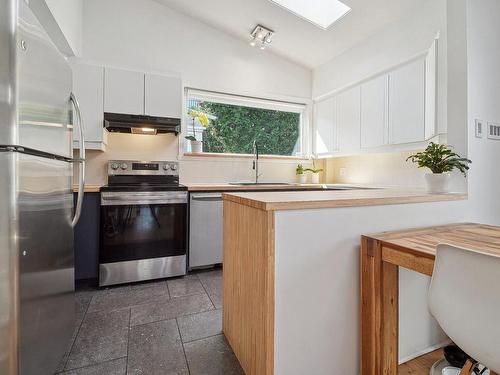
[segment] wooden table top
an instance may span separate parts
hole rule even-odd
[[[460,247],[500,256],[500,227],[473,223],[460,223],[441,226],[378,233],[364,236],[376,240],[381,241],[383,246],[387,246],[419,255],[430,258],[435,258],[436,250],[437,245],[444,243]]]

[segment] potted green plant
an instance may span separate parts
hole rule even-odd
[[[432,173],[427,173],[425,176],[429,192],[434,193],[444,193],[448,192],[451,176],[450,172],[456,169],[460,171],[465,177],[468,170],[471,160],[461,157],[448,146],[443,144],[438,144],[431,142],[424,151],[411,155],[407,159],[417,164],[419,168],[426,168],[430,169]]]
[[[305,174],[305,170],[302,164],[298,164],[296,170],[296,174],[298,177],[299,183],[301,184],[305,184],[307,181],[307,175]]]
[[[200,123],[200,124],[206,127],[209,123],[209,119],[205,112],[194,108],[188,109],[188,114],[191,118],[192,130],[193,135],[189,135],[184,138],[189,141],[190,147],[191,152],[195,153],[199,153],[203,151],[203,142],[196,139],[195,124],[197,119]]]
[[[314,159],[313,162],[313,166],[314,167],[305,169],[305,171],[308,171],[312,173],[311,182],[313,184],[319,184],[320,180],[320,173],[324,170],[321,168],[317,168],[316,169]]]

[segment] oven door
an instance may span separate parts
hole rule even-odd
[[[185,273],[187,238],[187,192],[101,192],[101,242],[99,258],[100,262],[100,285],[107,285],[181,275]]]

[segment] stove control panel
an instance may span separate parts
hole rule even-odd
[[[179,173],[178,162],[170,161],[149,161],[147,162],[143,161],[121,160],[110,160],[108,163],[108,176],[121,175],[163,175],[178,176]]]

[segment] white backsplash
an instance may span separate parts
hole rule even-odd
[[[252,159],[246,158],[190,157],[178,158],[178,143],[180,138],[170,134],[153,136],[145,135],[135,135],[115,133],[108,135],[108,143],[106,152],[87,150],[86,185],[104,185],[107,181],[107,161],[116,159],[149,161],[162,160],[178,160],[180,164],[180,183],[224,183],[248,180],[253,180]],[[260,159],[259,164],[260,181],[269,182],[296,182],[295,168],[299,162],[308,168],[312,163],[294,160]]]

